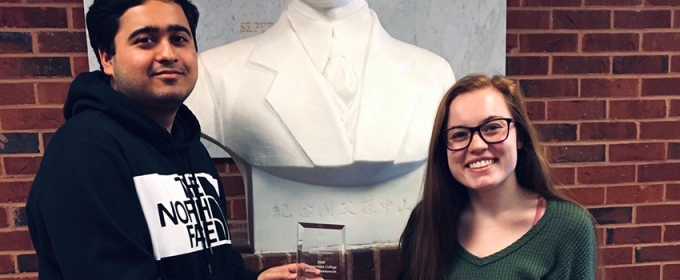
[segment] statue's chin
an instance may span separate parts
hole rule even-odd
[[[254,166],[251,168],[256,168],[272,175],[293,181],[314,185],[341,187],[356,187],[376,185],[402,176],[416,169],[424,164],[425,160],[419,161],[395,164],[394,162],[375,162],[359,161],[348,165],[327,167],[322,166],[310,167],[296,167]]]
[[[354,0],[300,0],[304,3],[305,3],[310,6],[317,9],[327,9],[343,7]]]

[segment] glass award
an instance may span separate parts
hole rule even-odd
[[[345,252],[345,225],[309,223],[305,223],[299,222],[298,227],[297,263],[305,263],[320,270],[322,278],[328,280],[346,280],[345,260],[344,256]],[[304,271],[298,271],[298,279],[304,279]]]

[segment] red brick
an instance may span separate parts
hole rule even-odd
[[[569,197],[573,199],[581,205],[588,206],[597,205],[601,205],[605,203],[605,197],[604,192],[605,188],[601,187],[578,187],[574,188],[562,188],[559,190]]]
[[[610,29],[611,25],[611,12],[604,10],[600,11],[586,10],[588,11],[581,10],[577,11],[565,10],[553,10],[553,29]]]
[[[638,119],[661,118],[666,117],[666,104],[665,100],[627,100],[623,101],[610,101],[610,110],[609,119]]]
[[[50,82],[52,83],[38,83],[37,87],[38,97],[38,103],[43,104],[64,104],[66,99],[70,83]]]
[[[634,182],[635,178],[635,165],[625,165],[623,166],[590,166],[577,168],[577,182],[585,184],[602,184],[615,183]]]
[[[605,268],[606,280],[629,280],[652,279],[660,279],[660,265],[651,265],[649,266],[640,266],[618,267],[611,267]]]
[[[622,247],[624,248],[618,247],[620,248],[601,248],[598,253],[602,255],[603,265],[615,265],[628,264],[632,264],[633,258],[633,249],[630,247]]]
[[[43,53],[52,53],[75,52],[87,52],[87,44],[85,32],[40,32],[38,35],[38,41],[39,51]]]
[[[245,219],[247,218],[247,214],[246,205],[245,199],[236,199],[232,201],[233,207],[233,215],[231,215],[232,220],[233,219]]]
[[[66,57],[31,57],[27,58],[0,58],[0,78],[9,79],[13,79],[37,77],[67,77],[71,76],[70,60]]]
[[[658,202],[663,201],[664,186],[659,184],[660,185],[643,185],[621,186],[613,186],[607,188],[607,195],[606,204],[630,204],[635,203]]]
[[[671,100],[670,101],[670,105],[669,116],[673,117],[674,116],[680,116],[680,100],[678,99],[673,99]]]
[[[390,249],[381,249],[379,253],[380,253],[380,279],[398,279],[398,274],[399,266],[393,264],[399,263],[399,251],[395,248]]]
[[[594,101],[579,100],[575,101],[552,101],[548,102],[548,120],[585,120],[602,119],[606,118],[606,101]]]
[[[560,185],[571,185],[575,183],[575,168],[569,167],[561,168],[555,167],[551,167],[551,178],[555,184]]]
[[[260,255],[248,254],[244,254],[243,256],[246,267],[247,268],[252,271],[259,271],[263,269],[262,264],[263,259]]]
[[[520,48],[520,52],[575,52],[577,49],[578,38],[577,34],[551,33],[544,33],[540,34],[523,34],[519,35]]]
[[[666,205],[645,205],[637,206],[636,217],[636,223],[656,223],[679,222],[680,220],[680,215],[677,214],[680,213],[680,204],[670,204]]]
[[[580,140],[619,140],[636,139],[637,135],[637,128],[635,123],[631,122],[611,122],[607,123],[582,123],[580,126]]]
[[[543,11],[521,10],[507,10],[507,29],[550,29],[550,11]]]
[[[519,7],[520,5],[520,0],[507,0],[507,7]]]
[[[629,144],[611,144],[609,147],[609,161],[613,162],[628,161],[640,161],[663,160],[666,158],[665,143],[631,143]]]
[[[21,203],[26,202],[27,197],[31,186],[31,182],[0,182],[0,203],[4,202],[9,203]]]
[[[553,73],[558,74],[576,74],[599,73],[610,73],[610,58],[606,56],[557,56],[553,58]]]
[[[680,5],[680,1],[676,0],[645,0],[646,5],[649,6],[676,6]]]
[[[619,0],[615,1],[607,0],[585,0],[585,6],[612,6],[616,7],[627,6],[638,6],[642,4],[642,0]]]
[[[6,84],[2,83],[4,84],[0,84],[0,88],[3,88],[0,92],[0,105],[16,105],[31,104],[35,104],[34,88],[32,83],[28,83]]]
[[[0,255],[0,274],[12,274],[15,272],[15,268],[14,261],[10,255]]]
[[[80,7],[76,8],[72,8],[73,23],[73,27],[77,29],[85,29],[86,27],[85,21],[84,8]]]
[[[241,174],[238,166],[234,161],[233,159],[229,158],[228,161],[229,161],[228,166],[228,173],[231,174]]]
[[[2,122],[2,128],[6,130],[33,129],[51,129],[58,128],[64,121],[61,108],[28,108],[24,109],[6,109],[0,110],[0,119]]]
[[[0,232],[0,251],[3,251],[34,250],[28,231],[14,231],[10,232]]]
[[[506,53],[510,54],[519,53],[519,39],[517,34],[506,34]]]
[[[603,208],[589,208],[588,210],[597,221],[599,225],[614,224],[624,224],[632,222],[632,207],[605,207]]]
[[[669,181],[680,180],[680,163],[663,163],[659,164],[651,164],[639,165],[638,170],[638,182],[646,182],[665,181]]]
[[[13,53],[32,53],[32,39],[30,33],[22,32],[0,32],[0,53],[6,54]]]
[[[672,56],[671,59],[671,67],[670,71],[673,73],[677,73],[680,72],[680,56]],[[680,13],[677,14],[680,15]],[[680,22],[680,19],[679,20]]]
[[[573,124],[536,124],[535,127],[540,137],[541,141],[548,142],[574,141],[576,140],[576,134],[577,126]]]
[[[669,73],[669,56],[665,55],[650,55],[648,56],[618,56],[613,58],[613,64],[612,69],[614,74],[644,74],[665,73]]]
[[[287,253],[268,253],[262,255],[263,259],[263,266],[266,268],[283,265],[286,264],[291,263],[291,256]]]
[[[222,176],[221,178],[227,197],[236,196],[245,194],[244,182],[242,176],[238,175],[229,175],[227,176]]]
[[[640,122],[640,139],[668,139],[672,140],[680,138],[680,121],[660,121],[656,122]]]
[[[19,28],[68,28],[66,10],[63,8],[49,8],[7,7],[3,7],[0,11],[0,27]]]
[[[581,79],[581,97],[632,97],[639,96],[639,83],[637,79]]]
[[[0,228],[8,227],[9,226],[8,221],[8,217],[7,212],[5,208],[0,208]]]
[[[572,145],[570,146],[552,146],[548,147],[548,152],[551,163],[561,163],[584,162],[605,162],[605,145]]]
[[[358,279],[375,280],[375,267],[374,254],[373,250],[369,248],[363,249],[357,249],[351,251],[351,259],[352,257],[351,265],[352,279]]]
[[[642,43],[642,47],[644,51],[680,51],[680,32],[667,32],[665,33],[644,33]]]
[[[534,80],[520,80],[520,86],[525,96],[530,98],[537,97],[574,97],[578,95],[578,79],[536,79]]]
[[[577,7],[581,6],[581,0],[524,0],[524,6],[527,7]]]
[[[680,279],[680,264],[665,264],[663,267],[663,280],[676,280]]]
[[[675,200],[680,200],[680,184],[667,184],[666,187],[666,200],[672,201]]]
[[[609,228],[605,231],[607,232],[606,244],[610,245],[613,244],[629,244],[652,243],[661,242],[662,238],[661,239],[662,230],[661,226],[649,226],[647,227],[621,228]]]
[[[546,75],[548,72],[548,65],[549,57],[528,57],[524,56],[522,57],[506,57],[506,75]]]
[[[84,72],[88,72],[90,71],[88,57],[73,57],[73,67],[74,69],[73,76],[75,76],[80,73]]]
[[[636,263],[650,262],[671,261],[677,261],[680,254],[680,245],[676,245],[674,246],[671,245],[667,246],[655,246],[636,248],[635,257]]]
[[[642,96],[680,96],[680,78],[650,78],[648,79],[642,79]]]
[[[36,174],[42,158],[40,157],[5,157],[4,160],[4,164],[7,175],[34,175]]]
[[[546,117],[545,112],[545,103],[541,101],[529,101],[525,103],[527,111],[527,114],[530,120],[545,120]]]
[[[212,161],[216,168],[218,173],[227,173],[227,163],[228,165],[227,159],[223,158],[213,158]]]
[[[665,225],[665,228],[663,240],[665,242],[669,242],[680,241],[680,225]]]
[[[644,10],[642,11],[614,11],[614,28],[625,29],[634,29],[657,28],[671,28],[671,10]]]
[[[605,34],[600,33],[596,34],[585,34],[583,38],[583,52],[616,52],[639,51],[639,35],[635,33],[612,33],[614,34],[606,33]]]

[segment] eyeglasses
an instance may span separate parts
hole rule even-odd
[[[509,118],[499,118],[490,120],[476,127],[468,127],[458,126],[449,128],[444,130],[440,133],[444,139],[447,149],[454,151],[462,150],[468,147],[472,140],[474,132],[478,132],[483,141],[488,144],[496,144],[505,141],[509,135],[509,129],[510,123],[514,121]]]

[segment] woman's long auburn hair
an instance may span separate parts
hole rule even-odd
[[[445,279],[457,240],[459,218],[463,209],[470,202],[466,187],[453,178],[448,165],[446,144],[440,132],[446,128],[450,104],[459,95],[481,89],[492,88],[501,93],[511,113],[518,139],[522,143],[522,147],[518,152],[517,163],[515,172],[519,185],[536,193],[547,199],[573,201],[556,190],[550,176],[550,171],[545,152],[535,129],[529,121],[524,103],[524,98],[520,88],[513,81],[502,76],[469,75],[459,80],[447,91],[439,105],[432,132],[423,190],[422,199],[413,211],[400,240],[401,270],[399,274],[400,279],[415,280],[432,280]]]

